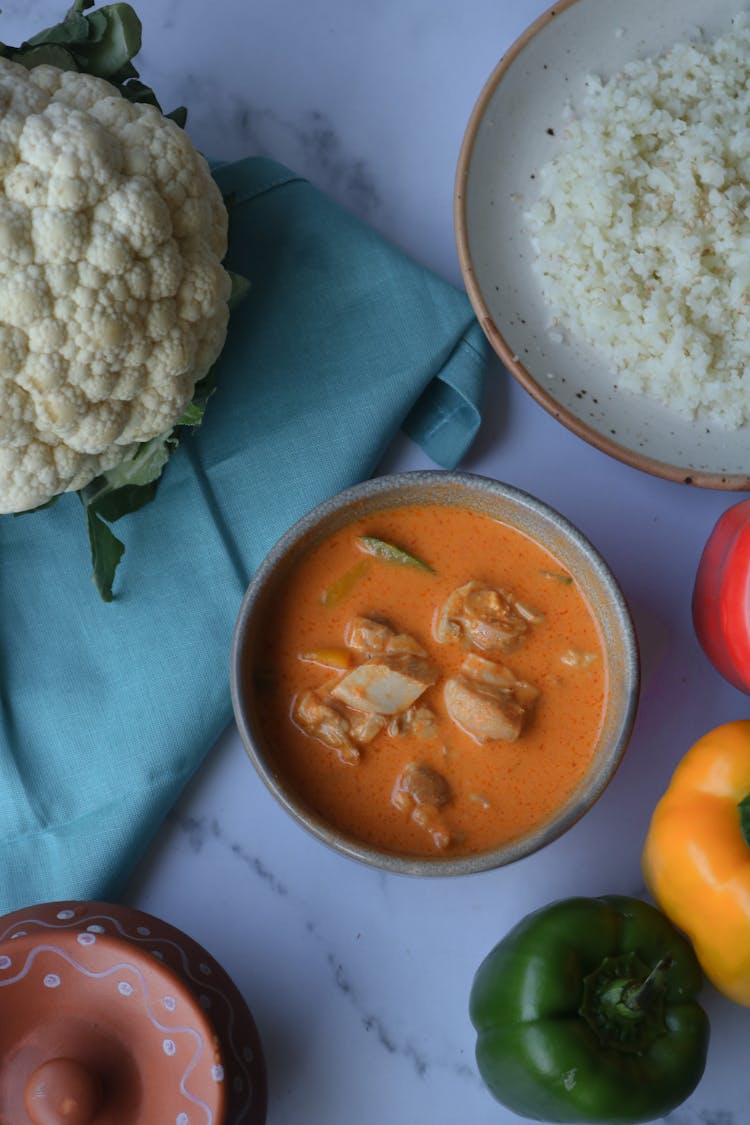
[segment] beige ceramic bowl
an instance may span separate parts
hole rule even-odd
[[[545,13],[507,51],[488,80],[470,118],[459,159],[455,195],[455,221],[458,250],[466,288],[485,334],[507,367],[540,404],[574,432],[612,456],[655,475],[706,487],[741,490],[750,489],[750,425],[733,432],[714,427],[704,419],[688,420],[650,399],[614,388],[615,380],[598,355],[584,344],[550,339],[550,314],[531,269],[532,252],[523,214],[535,200],[539,169],[557,153],[566,101],[579,106],[586,77],[593,72],[606,79],[634,59],[649,57],[695,36],[699,28],[708,39],[729,30],[732,18],[746,6],[732,0],[563,0]]]
[[[246,592],[235,629],[231,657],[231,689],[236,722],[251,761],[270,791],[295,820],[320,840],[348,856],[394,872],[416,875],[458,875],[498,867],[532,853],[557,837],[579,819],[598,798],[616,770],[628,740],[635,715],[639,685],[639,665],[636,638],[624,599],[611,572],[591,544],[563,517],[537,499],[513,487],[476,475],[430,471],[406,473],[376,478],[342,492],[317,507],[293,526],[267,555]],[[284,578],[307,551],[349,522],[380,510],[426,503],[473,509],[518,529],[547,548],[578,581],[597,620],[607,658],[609,688],[604,719],[588,773],[566,804],[533,832],[487,852],[459,858],[427,859],[372,848],[332,827],[288,787],[276,764],[273,744],[261,730],[256,713],[253,686],[254,652],[264,644],[261,625],[267,604],[283,595]]]

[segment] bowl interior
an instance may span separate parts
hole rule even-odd
[[[548,331],[550,316],[531,268],[533,253],[524,214],[537,198],[539,168],[553,158],[559,146],[565,104],[580,105],[587,75],[611,76],[633,59],[650,57],[702,31],[708,39],[727,31],[742,5],[732,0],[662,0],[565,0],[542,16],[508,52],[486,84],[469,123],[459,163],[456,188],[456,233],[465,283],[481,324],[501,358],[536,399],[572,430],[615,457],[669,479],[718,488],[749,489],[748,453],[749,425],[733,432],[714,427],[704,419],[688,420],[651,399],[613,388],[614,378],[600,357],[587,345],[570,340],[552,341]]]
[[[536,499],[510,486],[467,474],[416,472],[375,479],[341,494],[306,516],[281,539],[259,569],[245,596],[235,632],[232,660],[232,690],[236,721],[248,753],[266,785],[293,817],[321,840],[353,857],[395,871],[411,874],[459,874],[500,866],[540,848],[573,824],[600,795],[616,768],[625,749],[635,715],[639,678],[637,647],[630,616],[617,584],[600,556],[571,524]],[[464,857],[427,859],[377,850],[333,829],[288,786],[275,761],[274,748],[258,721],[253,673],[257,654],[262,652],[266,609],[282,594],[286,576],[307,551],[351,521],[384,509],[425,503],[450,505],[472,509],[516,528],[546,547],[576,578],[598,622],[607,662],[608,694],[605,713],[589,771],[565,805],[532,833],[493,850]]]

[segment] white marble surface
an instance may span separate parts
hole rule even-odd
[[[419,881],[383,875],[330,852],[291,822],[256,778],[233,728],[226,732],[172,815],[128,888],[128,901],[172,922],[199,940],[226,966],[250,1003],[264,1040],[270,1087],[269,1125],[453,1125],[509,1125],[519,1119],[494,1103],[476,1075],[467,1003],[473,972],[489,949],[525,913],[558,897],[576,894],[643,893],[639,856],[651,811],[681,754],[710,726],[749,715],[748,698],[724,683],[706,661],[693,635],[690,612],[692,582],[702,547],[717,517],[740,496],[696,491],[653,478],[608,459],[557,424],[495,364],[490,373],[483,430],[463,467],[520,485],[564,512],[599,547],[617,576],[633,611],[643,655],[643,696],[631,744],[619,772],[595,808],[559,842],[511,867],[460,880]],[[183,101],[190,106],[189,130],[203,151],[220,158],[263,152],[291,165],[420,260],[457,284],[460,280],[452,229],[452,188],[457,155],[467,117],[486,77],[505,48],[544,5],[544,0],[384,0],[368,5],[361,0],[213,0],[142,0],[145,39],[140,68],[168,108]],[[707,1071],[696,1093],[668,1119],[672,1125],[742,1125],[748,1118],[750,1074],[746,1061],[750,1014],[707,989],[704,998],[714,1026]],[[0,37],[9,41],[59,16],[66,0],[4,0]],[[417,449],[402,438],[387,457],[384,469],[432,467]]]

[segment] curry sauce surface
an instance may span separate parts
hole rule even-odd
[[[603,715],[607,669],[596,622],[579,588],[552,555],[522,533],[487,516],[457,508],[438,505],[387,510],[353,523],[314,548],[284,583],[282,595],[269,611],[256,670],[265,686],[258,696],[259,717],[279,769],[304,801],[335,826],[367,844],[410,855],[455,856],[484,851],[526,833],[549,818],[570,797],[588,768]],[[438,716],[439,738],[381,734],[362,748],[358,764],[342,764],[332,749],[300,729],[292,718],[294,701],[302,692],[328,684],[336,673],[299,656],[325,647],[342,648],[347,623],[357,615],[383,620],[397,631],[413,635],[440,670],[440,680],[418,700]],[[468,651],[459,641],[440,645],[433,634],[436,617],[451,592],[471,580],[509,590],[544,616],[519,648],[501,659],[516,675],[541,691],[528,724],[517,741],[478,743],[449,718],[443,699],[443,683],[458,671]],[[438,853],[429,835],[392,803],[393,788],[403,767],[414,760],[434,768],[448,780],[454,797],[441,813],[452,840],[448,847]],[[372,557],[362,568],[358,536],[374,536],[393,544],[431,565],[433,573]],[[346,594],[332,606],[323,604],[324,594],[355,566],[359,573]],[[585,666],[570,666],[561,658],[569,653],[588,654]]]

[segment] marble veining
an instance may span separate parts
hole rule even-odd
[[[733,1111],[723,1110],[702,1110],[698,1112],[680,1109],[668,1115],[665,1119],[670,1125],[738,1125],[739,1120]]]
[[[261,155],[270,156],[303,175],[333,198],[347,206],[365,221],[375,221],[383,205],[377,178],[366,160],[351,152],[332,118],[322,109],[306,109],[296,118],[282,115],[274,108],[255,105],[242,90],[231,95],[223,91],[215,78],[206,78],[190,74],[180,80],[174,97],[168,102],[190,105],[187,128],[197,145],[209,157],[236,159],[244,156]]]
[[[283,161],[295,169],[304,168],[307,176],[320,188],[332,196],[342,199],[364,220],[372,219],[382,204],[376,178],[364,160],[354,157],[348,152],[332,120],[321,110],[309,110],[299,121],[281,119],[275,111],[269,108],[257,109],[247,104],[239,103],[233,112],[237,133],[250,153],[284,152]]]
[[[178,808],[168,814],[167,820],[177,825],[186,838],[189,846],[193,852],[201,852],[209,837],[228,850],[233,857],[241,862],[275,894],[284,897],[288,894],[287,887],[276,878],[257,855],[250,854],[244,844],[227,840],[217,817],[197,817],[181,813]]]
[[[315,947],[338,994],[354,1012],[363,1031],[390,1056],[397,1056],[406,1061],[420,1079],[426,1079],[435,1068],[447,1071],[459,1079],[480,1086],[479,1078],[472,1066],[452,1058],[429,1056],[417,1043],[408,1038],[379,1011],[373,997],[367,997],[341,955],[330,948],[330,936],[320,931],[324,922],[308,914],[316,905],[300,897],[292,897],[287,904],[286,917],[304,933],[306,942]],[[174,810],[168,818],[194,853],[199,853],[212,844],[242,863],[262,883],[264,890],[282,898],[289,898],[289,889],[268,868],[258,856],[248,854],[244,845],[227,837],[216,818],[198,817]],[[387,891],[389,877],[383,872],[377,872],[375,881],[384,897]]]
[[[354,1007],[366,1032],[374,1034],[379,1044],[390,1054],[401,1054],[411,1062],[418,1076],[423,1079],[429,1070],[429,1064],[425,1058],[412,1043],[399,1043],[384,1025],[380,1017],[364,1009],[356,987],[346,974],[344,967],[331,952],[326,957],[326,961],[338,990]]]
[[[157,13],[158,25],[161,31],[172,31],[177,30],[181,7],[181,0],[164,0]]]

